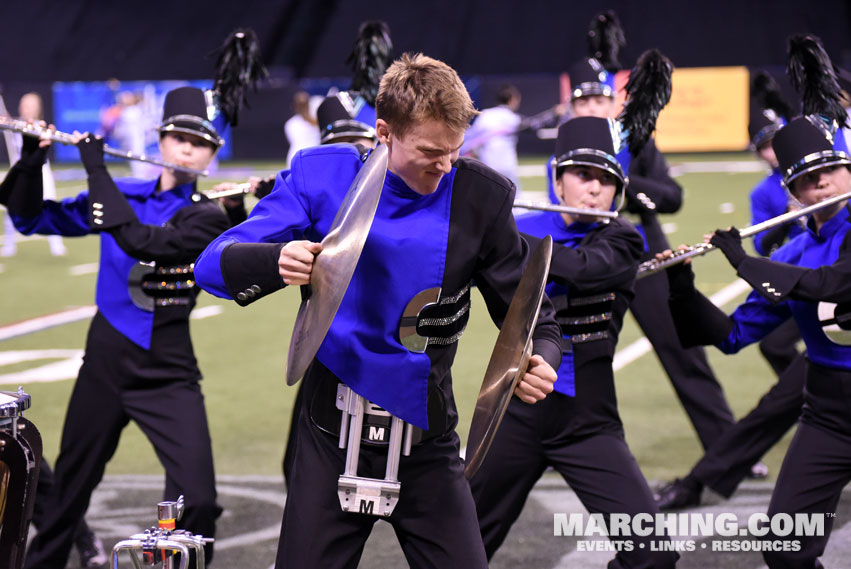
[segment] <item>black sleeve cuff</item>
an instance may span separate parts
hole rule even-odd
[[[751,285],[754,290],[772,303],[778,303],[784,301],[800,280],[808,271],[808,269],[763,258],[748,257],[737,267],[737,274]]]
[[[239,200],[239,203],[233,206],[225,205],[225,211],[228,217],[231,227],[238,225],[247,219],[247,213],[244,202],[243,200]]]
[[[19,161],[9,171],[0,186],[0,203],[6,207],[9,213],[26,217],[34,217],[39,215],[43,208],[43,178],[41,166],[31,167]]]
[[[562,358],[562,352],[561,345],[556,345],[548,338],[533,338],[533,353],[541,356],[554,370],[558,371]]]
[[[104,167],[93,170],[89,177],[89,226],[96,231],[101,231],[114,228],[124,224],[139,220],[137,216]]]
[[[679,340],[684,348],[706,345],[715,345],[723,341],[728,337],[734,326],[730,318],[699,291],[695,291],[692,295],[672,297],[669,300],[669,305]]]
[[[221,269],[224,281],[230,295],[240,306],[245,306],[271,293],[283,288],[285,284],[278,271],[278,261],[283,243],[235,243],[226,247],[221,255]]]

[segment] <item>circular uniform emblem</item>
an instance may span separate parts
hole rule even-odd
[[[851,303],[839,303],[820,302],[818,306],[818,318],[824,332],[828,339],[837,344],[842,345],[851,345]]]

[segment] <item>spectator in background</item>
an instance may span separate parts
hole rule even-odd
[[[498,106],[483,110],[467,132],[465,144],[462,150],[463,154],[472,154],[484,163],[508,178],[519,188],[517,173],[518,160],[517,153],[517,133],[521,124],[521,117],[517,112],[521,99],[520,91],[513,85],[503,84],[497,92]]]
[[[33,91],[23,95],[19,101],[18,114],[21,120],[36,122],[43,118],[43,108],[41,96]],[[15,255],[17,251],[17,232],[8,214],[4,219],[5,230],[3,246],[0,253],[4,257],[10,257]],[[19,160],[23,142],[22,135],[9,132],[6,138],[10,164],[15,164]],[[43,186],[43,195],[45,199],[56,199],[55,181],[48,161],[42,166]],[[47,238],[52,256],[63,256],[68,253],[60,235],[52,235]]]
[[[130,91],[122,91],[117,95],[113,122],[108,127],[104,125],[117,147],[123,150],[129,151],[137,155],[146,155],[146,129],[145,118],[141,103],[141,97],[137,94]],[[129,163],[133,177],[142,178],[149,178],[149,166],[139,161],[130,161]]]
[[[289,147],[286,161],[288,167],[293,157],[298,150],[320,144],[320,136],[317,128],[316,109],[322,101],[323,97],[310,97],[305,91],[297,91],[293,97],[292,109],[295,114],[285,122],[284,129]]]

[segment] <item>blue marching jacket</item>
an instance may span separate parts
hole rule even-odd
[[[848,207],[842,209],[816,231],[812,219],[807,223],[807,230],[776,251],[771,260],[747,256],[737,269],[738,275],[749,283],[755,289],[728,319],[696,290],[685,291],[672,280],[670,304],[679,336],[684,345],[715,343],[724,353],[734,353],[748,345],[759,341],[787,319],[794,318],[805,342],[809,360],[822,366],[846,371],[851,370],[851,346],[838,343],[829,337],[824,328],[829,323],[819,316],[819,301],[830,297],[833,290],[830,281],[818,278],[824,274],[824,267],[837,263],[847,247],[850,225]],[[799,290],[805,282],[809,284],[806,291]]]
[[[512,187],[483,165],[463,162],[444,175],[436,191],[425,196],[411,190],[401,178],[388,171],[373,224],[343,302],[316,357],[325,368],[360,395],[406,421],[424,429],[428,428],[429,380],[437,382],[451,414],[451,386],[447,378],[458,334],[442,346],[429,346],[424,354],[410,351],[399,342],[400,316],[414,296],[427,288],[442,287],[441,298],[465,297],[466,303],[452,317],[465,324],[469,307],[468,285],[475,279],[495,320],[500,323],[517,282],[526,251],[511,217]],[[305,149],[296,154],[289,172],[279,174],[273,193],[259,201],[246,221],[218,237],[197,260],[195,270],[199,285],[217,296],[236,299],[243,306],[283,287],[276,263],[284,243],[294,240],[320,241],[327,233],[351,183],[365,160],[354,145],[334,144]],[[534,346],[554,367],[558,365],[558,336],[551,310],[544,309],[538,328],[541,341]],[[499,181],[505,189],[491,187],[487,176]],[[458,230],[470,232],[469,236],[458,236]]]
[[[94,207],[100,211],[106,223],[102,232],[96,298],[98,309],[112,326],[127,338],[144,349],[150,349],[154,324],[155,310],[161,310],[161,306],[142,308],[131,298],[131,271],[142,261],[164,266],[191,262],[202,248],[228,226],[227,219],[215,204],[195,193],[195,183],[187,184],[165,192],[156,192],[157,180],[128,179],[114,180],[121,194],[104,195],[103,203],[95,202]],[[55,234],[67,236],[81,236],[96,232],[90,228],[92,206],[88,190],[61,201],[44,200],[36,215],[11,215],[16,227],[23,234]],[[110,223],[114,209],[119,211],[120,222]],[[128,203],[133,212],[125,210]]]
[[[789,195],[781,184],[782,174],[777,170],[773,170],[771,174],[766,177],[755,186],[750,195],[751,209],[751,224],[754,225],[788,212]],[[779,227],[758,233],[754,238],[753,242],[756,250],[760,255],[767,256],[782,243],[787,236],[791,239],[803,232],[803,228],[798,223],[792,222]]]

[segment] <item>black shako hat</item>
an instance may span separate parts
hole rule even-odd
[[[196,135],[212,143],[217,149],[224,144],[224,139],[220,137],[212,122],[208,120],[207,103],[204,93],[201,89],[186,86],[177,88],[168,92],[165,98],[163,110],[163,121],[157,129],[162,135],[171,132],[178,132]]]
[[[765,144],[771,141],[778,131],[787,124],[783,117],[778,114],[774,109],[768,108],[763,108],[753,103],[752,102],[750,110],[750,115],[748,127],[748,132],[752,147],[755,151]]]
[[[376,140],[377,136],[374,127],[356,119],[362,105],[367,104],[363,98],[359,96],[353,98],[349,92],[345,91],[326,97],[317,110],[317,119],[322,144],[331,143],[343,138],[354,137],[367,138]]]
[[[787,189],[791,189],[791,184],[795,179],[808,172],[831,165],[851,165],[851,158],[846,152],[834,149],[835,136],[842,136],[841,130],[834,133],[824,121],[815,116],[806,116],[794,119],[778,131],[773,140],[773,146],[783,178],[783,182]]]
[[[579,117],[567,121],[559,127],[555,147],[553,172],[557,175],[564,166],[583,165],[602,169],[614,175],[619,181],[618,190],[622,189],[629,183],[623,167],[617,157],[621,149],[620,135],[618,124],[613,120],[594,117]]]
[[[762,146],[770,142],[779,129],[786,125],[794,113],[782,93],[779,86],[773,77],[765,71],[758,71],[752,76],[750,92],[751,97],[748,130],[752,150],[757,150]]]
[[[596,58],[587,58],[578,61],[569,68],[568,72],[571,88],[571,100],[586,96],[600,95],[611,97],[615,97],[614,76],[608,72]]]

